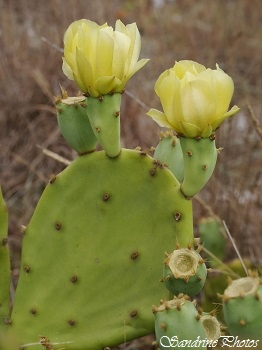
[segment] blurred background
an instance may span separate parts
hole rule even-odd
[[[78,95],[77,86],[62,74],[63,34],[72,21],[83,18],[114,26],[115,21],[119,18],[125,23],[137,22],[142,38],[141,58],[151,58],[150,62],[129,81],[123,99],[121,115],[122,121],[122,146],[130,148],[141,146],[144,150],[158,144],[160,128],[145,113],[151,108],[162,109],[154,90],[154,84],[161,72],[173,66],[176,60],[191,59],[214,69],[217,62],[235,81],[235,91],[232,103],[240,107],[241,111],[223,124],[217,133],[217,147],[223,147],[213,177],[194,202],[196,226],[199,219],[212,213],[224,220],[242,256],[250,259],[255,263],[261,263],[262,199],[262,115],[261,91],[262,85],[262,2],[258,0],[107,0],[92,1],[85,0],[0,0],[0,177],[3,193],[9,209],[10,223],[10,240],[14,278],[18,276],[22,236],[20,225],[27,225],[37,202],[51,174],[59,173],[66,165],[42,152],[43,147],[71,161],[77,154],[67,146],[58,130],[53,102],[55,96],[60,93],[60,85],[72,95]],[[228,241],[227,252],[228,260],[237,256],[232,244]]]

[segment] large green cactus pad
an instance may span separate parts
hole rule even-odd
[[[102,151],[89,154],[79,157],[47,186],[27,228],[23,243],[21,272],[11,319],[10,332],[20,333],[24,349],[43,349],[39,342],[46,343],[46,349],[102,349],[107,346],[111,346],[154,332],[154,323],[151,306],[161,298],[167,297],[165,286],[161,282],[164,252],[173,250],[177,242],[185,246],[192,235],[192,211],[191,202],[183,197],[179,189],[179,184],[170,171],[142,152],[123,149],[117,158],[111,159]]]

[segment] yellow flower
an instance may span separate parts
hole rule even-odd
[[[151,109],[147,114],[151,117],[161,126],[173,129],[179,134],[189,137],[209,137],[218,127],[222,121],[238,112],[239,108],[235,105],[228,111],[229,106],[234,90],[234,84],[232,78],[217,66],[215,70],[207,69],[202,65],[192,61],[184,60],[175,63],[174,67],[162,73],[155,84],[155,90],[160,99],[164,113],[155,109]]]
[[[64,37],[64,43],[63,72],[69,79],[74,80],[82,91],[89,94],[94,97],[107,94],[111,92],[121,92],[130,78],[147,63],[147,59],[138,60],[141,47],[141,38],[136,23],[129,24],[125,26],[120,20],[116,20],[115,30],[106,24],[100,26],[96,23],[86,19],[82,19],[72,23],[66,31]]]

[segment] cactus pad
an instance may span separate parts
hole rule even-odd
[[[190,242],[193,230],[191,201],[185,199],[179,189],[179,183],[168,169],[161,167],[149,156],[142,152],[123,149],[118,157],[111,159],[103,151],[87,154],[77,158],[61,173],[52,179],[45,189],[32,218],[26,230],[23,242],[21,270],[9,331],[21,333],[23,338],[23,349],[35,350],[46,349],[103,349],[108,346],[113,346],[150,333],[154,332],[154,319],[150,307],[168,293],[159,281],[162,275],[162,263],[164,251],[174,249],[178,241],[184,247]]]

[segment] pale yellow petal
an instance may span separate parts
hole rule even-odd
[[[234,105],[230,110],[223,115],[218,118],[212,122],[212,126],[213,130],[216,130],[217,128],[223,121],[231,116],[232,116],[237,113],[240,109],[238,106]]]
[[[62,70],[65,75],[66,75],[68,79],[73,80],[74,80],[73,72],[71,68],[66,61],[64,57],[62,57],[63,62],[62,66]]]
[[[190,72],[191,74],[196,75],[198,74],[206,69],[205,66],[202,65],[196,62],[189,60],[183,60],[176,62],[173,68],[172,69],[176,74],[179,79],[182,79],[184,76],[186,72]]]
[[[96,78],[99,78],[105,76],[112,76],[112,66],[114,51],[114,41],[112,36],[107,30],[103,29],[101,29],[98,34],[97,40],[96,51],[96,57],[95,74],[94,74]]]
[[[89,61],[80,48],[77,48],[76,52],[76,56],[77,70],[74,75],[77,77],[77,82],[81,81],[81,89],[84,93],[89,91],[89,87],[93,85],[94,80],[92,67]],[[84,85],[84,89],[83,91],[83,87]]]
[[[166,117],[164,113],[158,110],[154,109],[150,109],[146,114],[152,118],[153,118],[154,122],[155,120],[159,126],[164,127],[172,128],[173,130],[173,126],[168,122]]]
[[[184,121],[197,126],[202,130],[204,130],[207,124],[211,122],[216,112],[216,98],[212,89],[210,89],[210,84],[205,81],[197,79],[186,84],[181,90],[182,107],[183,113]]]
[[[118,78],[122,80],[127,72],[126,71],[126,63],[128,55],[130,44],[131,41],[129,37],[124,34],[119,32],[115,32],[114,35],[115,42],[112,69],[112,74],[116,76]]]

